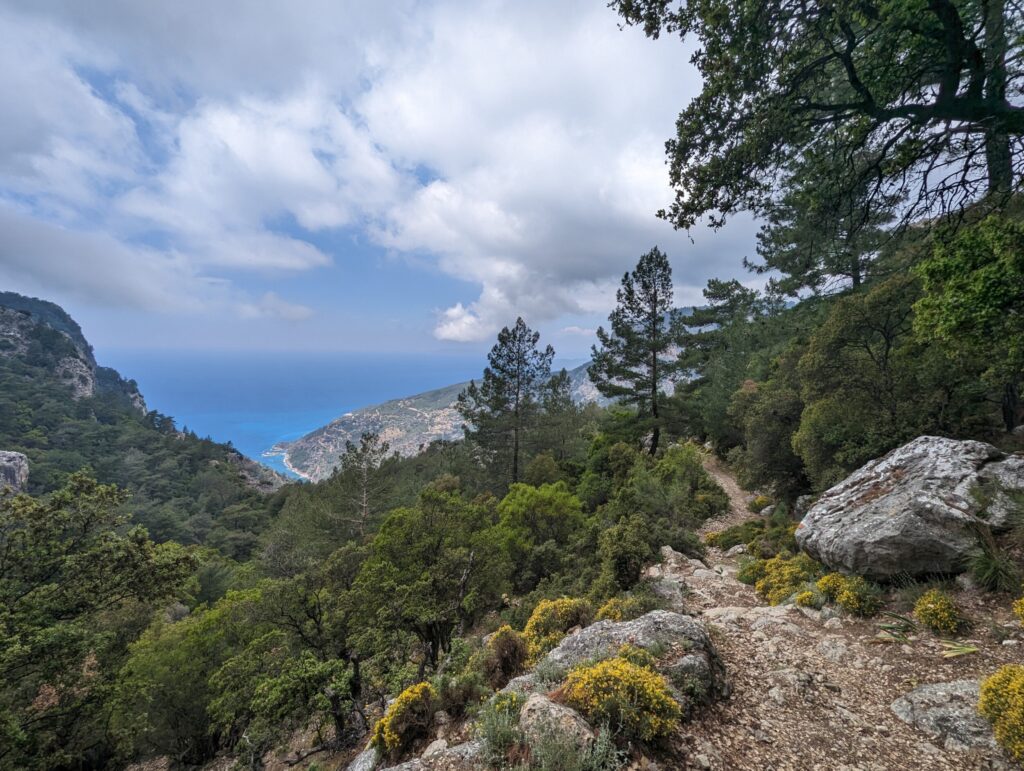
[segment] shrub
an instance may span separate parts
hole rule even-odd
[[[566,702],[596,723],[606,723],[614,730],[620,731],[626,737],[652,742],[670,734],[682,716],[681,707],[670,695],[665,679],[660,675],[621,658],[616,657],[599,662],[593,666],[576,669],[569,674],[563,692]]]
[[[570,629],[577,626],[585,626],[592,618],[592,607],[586,599],[564,597],[556,600],[543,600],[538,603],[526,624],[523,634],[527,644],[530,658],[535,660],[555,647]]]
[[[997,741],[1016,760],[1024,762],[1024,665],[1005,665],[982,683],[978,708],[980,713],[992,723]]]
[[[661,606],[661,602],[653,594],[642,593],[611,598],[601,606],[596,615],[595,620],[626,621],[636,619]]]
[[[874,615],[881,606],[881,599],[879,590],[875,586],[859,576],[848,577],[834,572],[824,576],[817,581],[817,587],[825,596],[850,614],[865,617]]]
[[[498,693],[482,711],[479,718],[477,731],[483,745],[484,758],[492,767],[506,767],[511,749],[524,742],[524,737],[518,726],[519,715],[525,699],[518,693]]]
[[[755,584],[756,592],[773,605],[780,604],[799,591],[809,582],[813,581],[820,573],[820,565],[803,553],[792,558],[781,554],[765,562],[764,575]]]
[[[747,557],[741,561],[737,575],[737,580],[745,584],[754,585],[764,577],[767,563],[766,560]]]
[[[1013,603],[1013,611],[1017,617],[1020,621],[1023,626],[1024,624],[1024,596]]]
[[[625,660],[636,666],[652,671],[656,671],[657,666],[657,662],[654,656],[649,651],[634,645],[628,643],[621,646],[617,653],[617,657]]]
[[[374,727],[371,738],[371,745],[375,747],[383,754],[393,758],[397,757],[410,748],[413,743],[427,733],[438,701],[438,694],[434,687],[426,682],[421,682],[405,689],[391,705]]]
[[[433,684],[438,695],[437,708],[443,710],[456,718],[464,716],[469,708],[482,702],[491,692],[481,672],[470,668],[456,674],[441,674],[434,678]]]
[[[797,553],[798,548],[795,538],[797,523],[789,519],[787,515],[775,515],[767,521],[762,533],[751,539],[747,544],[749,553],[753,556],[766,559],[785,553]]]
[[[941,590],[933,588],[922,595],[915,604],[913,613],[915,618],[934,632],[942,634],[954,634],[963,622],[962,618],[953,600]]]
[[[981,549],[972,556],[970,562],[970,571],[976,582],[984,589],[994,592],[1018,592],[1021,588],[1021,575],[1016,563],[1012,557],[1005,552],[999,549],[992,543],[984,543]]]
[[[579,746],[575,740],[560,733],[553,728],[543,733],[531,746],[529,769],[533,771],[615,771],[625,766],[628,758],[627,753],[617,748],[610,730],[600,730],[594,741],[586,746]]]
[[[795,602],[797,606],[819,609],[824,603],[824,598],[821,593],[813,590],[805,590],[798,593],[795,598]]]
[[[767,495],[760,494],[753,498],[748,504],[748,508],[751,512],[756,514],[759,513],[772,503],[771,499]]]
[[[528,647],[523,635],[504,624],[493,634],[488,642],[482,666],[484,676],[494,690],[502,688],[512,679],[523,671],[529,657]]]
[[[763,533],[765,528],[765,519],[752,519],[721,531],[708,533],[705,537],[705,544],[725,550],[737,545],[747,543]]]

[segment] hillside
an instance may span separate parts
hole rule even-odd
[[[92,349],[79,326],[59,305],[5,291],[0,294],[0,449],[26,454],[30,467],[28,493],[41,494],[59,488],[73,472],[86,468],[101,482],[122,485],[132,493],[130,507],[136,521],[143,523],[156,539],[215,545],[230,556],[247,556],[267,518],[264,494],[280,487],[286,480],[280,475],[242,456],[232,447],[178,431],[172,418],[149,410],[134,381],[96,363]]]
[[[414,395],[388,401],[349,412],[296,440],[279,443],[267,451],[266,455],[283,455],[287,467],[307,480],[318,481],[330,476],[347,442],[357,442],[363,433],[376,433],[403,457],[411,457],[433,441],[458,439],[462,437],[462,422],[455,408],[456,397],[469,383],[462,382]],[[574,399],[579,403],[594,402],[603,404],[604,400],[590,381],[587,372],[588,362],[569,371]]]

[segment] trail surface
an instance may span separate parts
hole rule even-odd
[[[980,652],[952,659],[943,658],[939,639],[923,631],[906,645],[874,643],[880,621],[856,619],[827,608],[823,611],[786,606],[768,607],[753,590],[735,579],[740,558],[710,547],[703,564],[665,548],[662,562],[648,571],[667,589],[678,588],[678,605],[706,621],[727,669],[733,695],[688,726],[687,767],[731,771],[739,769],[862,770],[915,769],[1012,769],[995,749],[966,750],[947,734],[929,735],[901,721],[889,707],[894,700],[922,684],[981,679],[1003,664],[1021,661],[1022,648],[1015,639],[1008,645],[987,632],[987,624],[977,624],[970,641]],[[704,525],[702,533],[722,529],[754,517],[745,507],[748,496],[722,464],[711,457],[705,467],[729,495],[730,511]],[[1009,628],[1012,619],[999,601],[973,591],[956,595],[959,602]]]

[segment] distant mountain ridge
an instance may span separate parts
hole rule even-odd
[[[264,456],[283,456],[285,465],[296,474],[310,481],[319,481],[328,477],[336,467],[348,441],[356,443],[363,433],[376,433],[401,455],[410,457],[435,440],[454,440],[462,437],[462,421],[455,407],[458,395],[470,382],[466,381],[414,395],[392,400],[351,411],[296,440],[278,443],[265,452]],[[606,402],[588,377],[588,362],[569,370],[572,397],[579,403]]]

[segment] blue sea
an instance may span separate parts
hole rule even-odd
[[[287,474],[281,457],[267,457],[262,454],[279,441],[297,438],[351,410],[479,377],[486,362],[481,354],[451,355],[279,352],[251,352],[167,351],[110,349],[95,351],[99,364],[117,369],[123,377],[136,380],[149,408],[174,417],[178,426],[223,442],[229,441],[245,455]]]

